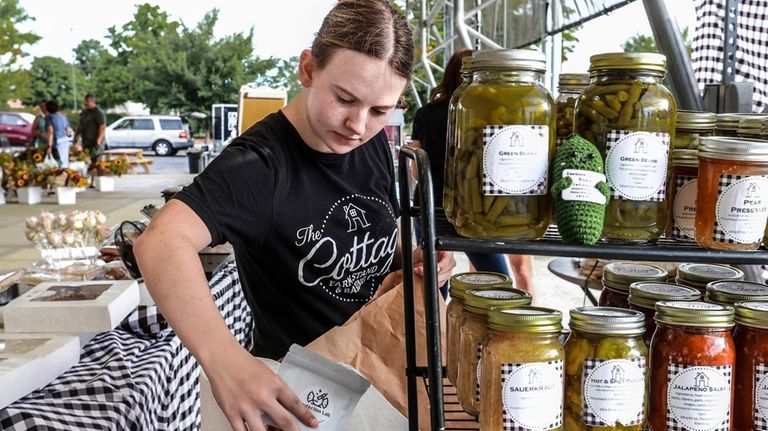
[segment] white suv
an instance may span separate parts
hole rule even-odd
[[[152,150],[159,156],[167,156],[175,154],[178,150],[192,147],[193,143],[188,124],[182,117],[165,115],[148,115],[146,116],[129,116],[121,118],[106,127],[105,138],[107,148],[138,148]]]

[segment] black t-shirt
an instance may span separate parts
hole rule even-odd
[[[381,132],[368,142],[344,155],[319,153],[308,146],[281,111],[265,118],[232,142],[194,181],[174,196],[189,206],[206,224],[212,237],[212,246],[229,241],[233,246],[246,298],[253,312],[256,326],[254,355],[274,358],[282,357],[292,343],[305,345],[333,327],[343,323],[372,297],[384,276],[389,272],[397,243],[396,200],[393,163],[385,134]]]
[[[444,173],[446,147],[447,125],[447,120],[449,104],[446,100],[445,102],[427,104],[418,109],[414,117],[412,131],[412,139],[420,141],[422,149],[426,151],[429,157],[433,183],[435,206],[442,206],[443,199]]]

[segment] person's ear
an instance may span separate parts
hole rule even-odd
[[[316,67],[316,63],[313,55],[312,54],[311,50],[307,49],[302,51],[299,60],[299,77],[300,81],[305,88],[311,87],[313,74]]]

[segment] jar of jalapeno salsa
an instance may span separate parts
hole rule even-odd
[[[697,289],[703,297],[706,292],[706,286],[713,281],[726,280],[738,281],[744,279],[744,273],[739,269],[729,265],[719,264],[691,263],[682,263],[677,268],[677,274],[675,279],[675,283]]]
[[[740,302],[735,305],[736,315],[736,329],[734,333],[734,340],[736,347],[735,398],[733,419],[733,431],[748,431],[765,429],[768,422],[768,302]]]

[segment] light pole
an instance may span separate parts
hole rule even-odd
[[[75,65],[75,61],[76,59],[74,50],[73,48],[72,55],[71,65],[72,79],[72,87],[73,107],[73,111],[77,111],[77,90],[76,86]],[[74,41],[73,33],[73,29],[71,26],[70,31],[71,40]]]

